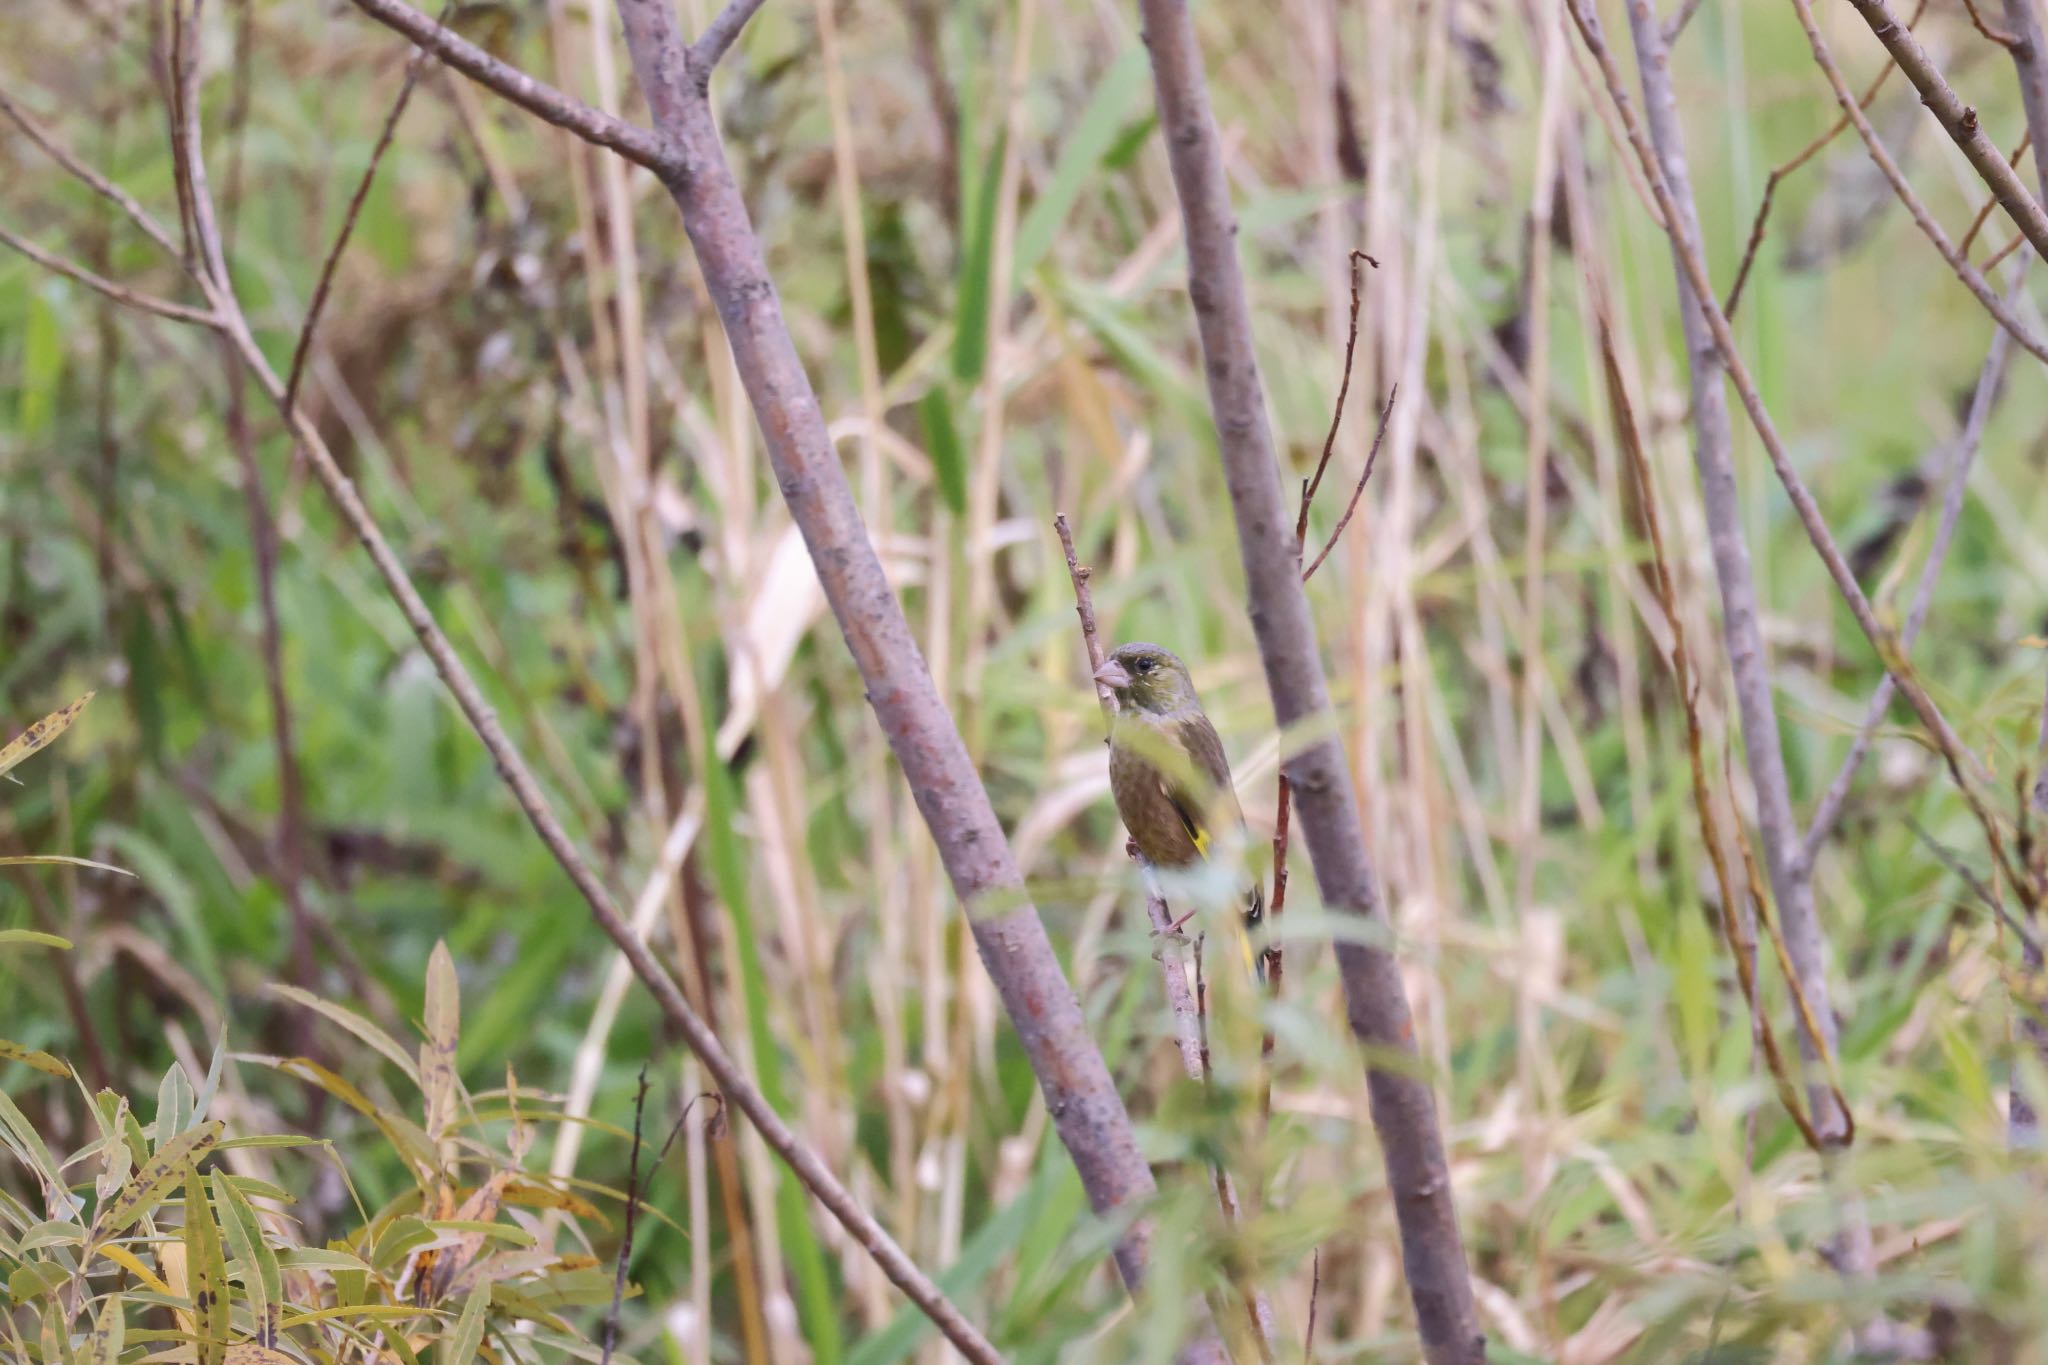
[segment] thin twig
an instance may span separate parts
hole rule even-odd
[[[1997,297],[1982,274],[1957,248],[1912,187],[1859,105],[1819,28],[1810,0],[1794,0],[1794,7],[1814,57],[1836,94],[1837,100],[1864,143],[1868,153],[1914,221],[1953,272],[1986,309],[2027,351],[2048,362],[2048,344]],[[2048,251],[2048,223],[2004,156],[1976,127],[1975,111],[1966,111],[1972,130],[1965,151],[1975,165],[1978,150],[1986,148],[2002,179],[1987,177],[1996,196],[2040,250]],[[1920,86],[1907,59],[1899,57],[1901,67]],[[1909,32],[1903,38],[1919,51]],[[2023,204],[2010,198],[2015,189]],[[1870,0],[1850,0],[1860,6]]]
[[[2041,255],[2048,258],[2048,215],[1981,128],[1977,112],[1958,97],[1909,28],[1900,25],[1885,0],[1849,0],[1919,92],[1921,99],[1998,198],[2003,207]],[[1817,37],[1806,0],[1796,0],[1818,58],[1824,49]]]
[[[341,225],[325,257],[297,338],[287,378],[285,404],[291,407],[296,401],[308,356],[337,271],[384,156],[391,145],[399,122],[433,49],[430,45],[419,45],[408,58],[400,88],[386,116],[379,135],[348,204]],[[446,23],[455,8],[456,0],[446,0],[435,22],[434,36],[444,35]]]
[[[1900,650],[1910,650],[1922,627],[1932,599],[1933,588],[1951,545],[1965,498],[1968,477],[2007,364],[2011,337],[2002,329],[1996,329],[1979,375],[1964,427],[1952,454],[1938,527],[1918,581],[1900,637]],[[1809,871],[1819,849],[1832,832],[1842,812],[1855,777],[1895,693],[1897,681],[1887,672],[1872,695],[1849,752],[1823,795],[1800,845],[1801,864]],[[2016,304],[2023,293],[2025,261],[2020,262],[2007,297]]]
[[[1699,301],[1718,356],[1810,541],[1864,636],[1899,681],[1899,687],[1928,731],[2002,864],[2005,860],[2002,837],[1977,788],[1983,765],[1962,742],[1947,719],[1898,652],[1891,634],[1882,626],[1778,433],[1712,290],[1705,263],[1691,235],[1672,229],[1668,235],[1688,286]],[[1628,96],[1618,66],[1587,0],[1567,0],[1586,46],[1600,67],[1635,152],[1669,222],[1678,208]]]
[[[1964,4],[1973,25],[1982,36],[1999,45],[2011,49],[2016,45],[2017,39],[2012,35],[1991,26],[1982,16],[1977,6],[1977,0],[1964,0]]]
[[[1605,379],[1615,431],[1634,484],[1638,509],[1651,552],[1652,588],[1671,635],[1670,668],[1684,715],[1693,799],[1705,849],[1720,895],[1720,929],[1736,965],[1738,982],[1751,1016],[1753,1040],[1774,1080],[1779,1100],[1809,1146],[1819,1153],[1828,1146],[1803,1104],[1768,1019],[1760,1007],[1755,946],[1744,932],[1739,909],[1742,891],[1732,876],[1706,764],[1704,730],[1699,703],[1700,683],[1688,647],[1658,513],[1654,481],[1615,351],[1604,299],[1595,305]],[[1827,1053],[1826,1034],[1812,1034],[1815,1047]],[[1787,980],[1796,982],[1797,974],[1787,968]],[[1760,908],[1762,892],[1759,886],[1754,890]],[[1740,816],[1736,815],[1737,835],[1740,839]]]
[[[617,1255],[612,1298],[604,1321],[600,1365],[609,1365],[617,1341],[620,1315],[634,1238],[636,1215],[641,1196],[639,1165],[645,1104],[648,1093],[647,1067],[644,1061],[638,1073],[622,1239]],[[671,1134],[682,1131],[680,1119]]]
[[[222,325],[219,319],[208,311],[161,299],[111,281],[84,267],[46,250],[0,226],[0,242],[47,269],[77,282],[117,303],[172,320],[217,330]]]
[[[1767,223],[1780,182],[1808,162],[1850,125],[1847,112],[1838,115],[1830,126],[1791,157],[1771,170],[1750,229],[1746,246],[1722,310],[1732,318],[1735,314],[1745,285],[1764,237]],[[1859,108],[1869,106],[1896,68],[1896,62],[1888,58],[1857,100]],[[1914,14],[1908,26],[1917,24],[1927,8],[1928,0],[1919,0]],[[1666,37],[1667,48],[1672,38]]]
[[[2009,911],[1989,886],[1963,862],[1956,853],[1935,839],[1912,815],[1905,816],[1907,827],[1941,864],[1964,882],[1968,889],[2018,937],[2026,950],[2037,958],[2044,952],[2042,942],[2029,926]]]
[[[1381,410],[1375,435],[1366,461],[1346,507],[1318,555],[1302,572],[1302,580],[1305,584],[1328,557],[1351,520],[1375,467],[1379,453],[1388,430],[1393,406],[1400,388],[1396,383],[1390,390],[1387,401]]]
[[[4,113],[48,156],[71,175],[122,210],[125,216],[174,259],[190,267],[184,253],[157,219],[146,210],[130,195],[73,154],[10,96],[4,88],[0,88],[0,113]]]
[[[1957,246],[1959,253],[1968,256],[1977,237],[1992,213],[1998,206],[1996,197],[1987,194]],[[2031,146],[2033,133],[2029,130],[2023,134],[2014,151],[2008,159],[2015,168]],[[1996,256],[1981,269],[1988,271],[2001,257]],[[2024,234],[2015,234],[2015,241],[2024,240]]]
[[[1350,296],[1348,330],[1339,391],[1335,402],[1330,426],[1316,467],[1311,478],[1304,483],[1295,530],[1297,545],[1305,544],[1308,517],[1312,504],[1334,452],[1334,444],[1340,429],[1353,372],[1360,317],[1362,273],[1359,268],[1361,262],[1378,269],[1378,261],[1362,251],[1354,250],[1350,254]]]
[[[1273,890],[1267,913],[1269,945],[1264,950],[1267,986],[1272,997],[1277,1000],[1284,989],[1285,957],[1280,938],[1280,920],[1285,910],[1289,881],[1287,861],[1290,839],[1291,787],[1283,772],[1277,779],[1278,790],[1274,832],[1272,843],[1274,863]]]
[[[1304,1361],[1312,1360],[1320,1291],[1320,1245],[1312,1252],[1312,1281],[1303,1346]]]
[[[664,177],[680,169],[659,135],[591,107],[484,51],[401,0],[354,0],[365,14],[434,52],[446,64],[549,123],[571,133],[596,146],[605,147]]]
[[[714,68],[741,34],[746,25],[766,0],[731,0],[712,20],[688,51],[694,69],[706,75]]]

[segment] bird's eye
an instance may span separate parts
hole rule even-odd
[[[1150,673],[1155,668],[1155,661],[1148,658],[1138,660],[1135,665],[1136,672],[1142,673]]]

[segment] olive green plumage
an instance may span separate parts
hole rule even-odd
[[[1119,705],[1110,736],[1110,783],[1117,810],[1140,853],[1154,868],[1181,869],[1207,861],[1223,838],[1234,834],[1242,844],[1244,823],[1220,737],[1203,709],[1185,664],[1168,649],[1135,641],[1117,647],[1094,677],[1112,690]],[[1244,924],[1250,944],[1264,915],[1263,889],[1255,878],[1245,893]],[[1253,952],[1254,970],[1263,981],[1263,955]]]

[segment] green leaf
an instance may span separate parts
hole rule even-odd
[[[414,1058],[392,1037],[366,1018],[340,1005],[327,1001],[300,988],[280,983],[270,983],[267,988],[270,993],[312,1010],[341,1027],[372,1047],[400,1068],[417,1088],[421,1085],[421,1076]]]
[[[68,1191],[57,1164],[36,1129],[4,1091],[0,1089],[0,1136],[24,1163],[33,1169],[43,1184],[46,1203],[51,1214],[63,1213],[68,1217],[75,1212],[76,1203]]]
[[[51,285],[31,296],[23,334],[23,353],[20,388],[15,420],[16,433],[22,442],[35,442],[49,429],[64,365],[63,331],[58,314],[47,297],[54,291],[61,297],[61,286]],[[5,772],[4,754],[0,754],[0,772]]]
[[[220,1121],[212,1121],[165,1140],[148,1160],[140,1165],[124,1189],[108,1204],[102,1207],[95,1221],[95,1233],[101,1238],[109,1237],[126,1229],[152,1210],[186,1174],[196,1169],[217,1143],[224,1126]]]
[[[1025,281],[1047,256],[1059,232],[1086,185],[1118,141],[1124,121],[1148,82],[1148,64],[1142,47],[1133,47],[1122,55],[1104,74],[1079,118],[1061,132],[1059,153],[1045,186],[1022,219],[1016,236],[1012,279]]]
[[[943,382],[935,382],[918,401],[917,410],[926,448],[932,460],[937,484],[944,501],[956,516],[964,516],[966,511],[966,461],[957,426],[950,393]]]
[[[1007,137],[1007,131],[999,133],[978,178],[976,187],[964,206],[961,233],[965,248],[961,256],[956,293],[952,362],[954,376],[963,386],[970,387],[980,379],[986,362],[991,294],[990,290],[997,204]]]
[[[436,1358],[438,1365],[463,1365],[475,1358],[483,1337],[492,1288],[488,1282],[479,1282],[468,1294],[454,1329]]]
[[[156,1133],[160,1144],[189,1127],[192,1116],[193,1098],[192,1088],[181,1063],[173,1060],[159,1085],[156,1115]]]
[[[224,1171],[215,1170],[212,1180],[214,1205],[226,1243],[242,1266],[242,1277],[259,1345],[274,1345],[282,1300],[281,1274],[276,1255],[266,1241],[256,1211]]]
[[[100,1306],[95,1323],[78,1358],[80,1365],[118,1365],[125,1336],[124,1302],[120,1294],[112,1294]]]

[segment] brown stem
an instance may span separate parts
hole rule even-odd
[[[1233,212],[1199,48],[1186,0],[1141,0],[1139,6],[1188,254],[1190,287],[1220,450],[1236,520],[1254,627],[1278,721],[1284,730],[1326,721],[1332,709],[1299,568],[1299,549],[1283,505],[1254,348]],[[1425,1354],[1432,1365],[1484,1360],[1485,1346],[1457,1224],[1435,1103],[1416,1054],[1413,1023],[1397,963],[1385,948],[1343,935],[1335,946],[1351,1027],[1368,1052],[1368,1093],[1400,1225],[1404,1263]],[[1347,763],[1338,740],[1328,735],[1305,746],[1284,764],[1324,902],[1338,912],[1366,917],[1385,927]]]
[[[1302,570],[1301,579],[1305,584],[1327,559],[1353,517],[1375,467],[1383,442],[1388,430],[1393,406],[1400,388],[1396,384],[1390,388],[1388,398],[1380,413],[1374,438],[1362,471],[1343,512],[1318,555]],[[1313,488],[1308,496],[1313,497]]]

